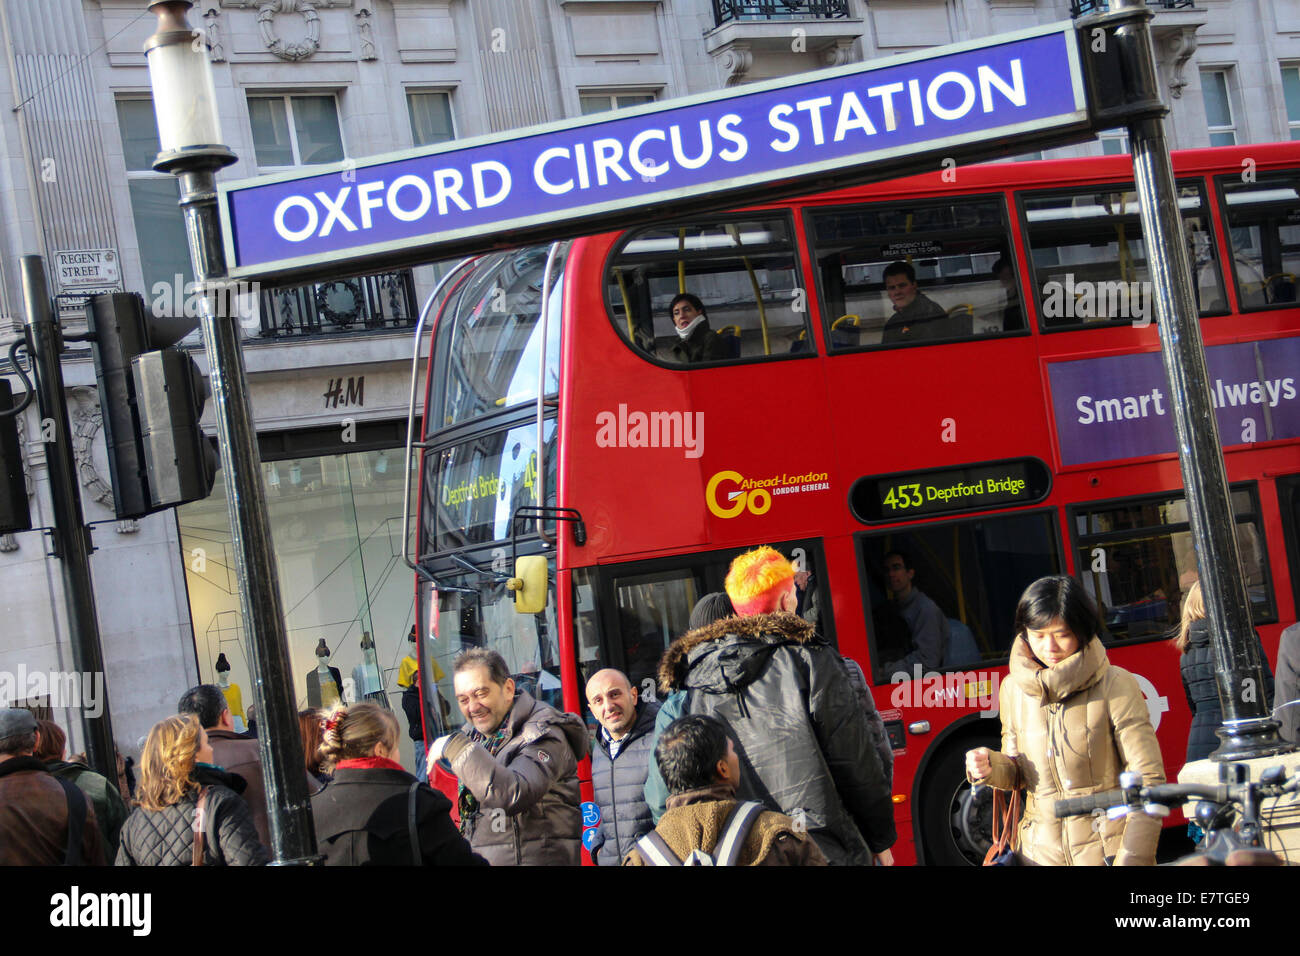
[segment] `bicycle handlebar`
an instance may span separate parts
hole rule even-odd
[[[1053,810],[1056,818],[1085,815],[1101,810],[1126,806],[1132,809],[1141,809],[1143,805],[1153,803],[1168,807],[1180,806],[1193,798],[1220,804],[1231,802],[1241,802],[1247,787],[1253,786],[1260,797],[1280,796],[1295,785],[1268,785],[1256,783],[1247,785],[1162,784],[1145,787],[1114,790],[1055,801]]]

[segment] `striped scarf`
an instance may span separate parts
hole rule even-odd
[[[462,835],[467,834],[472,819],[480,813],[479,800],[461,782],[458,786],[457,802],[460,820],[459,828]],[[478,743],[485,747],[490,755],[495,757],[504,744],[509,734],[510,724],[509,713],[500,726],[490,737],[472,729],[468,736],[471,743]]]

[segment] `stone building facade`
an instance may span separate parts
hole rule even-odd
[[[1059,0],[202,0],[188,14],[210,45],[225,141],[240,158],[222,177],[236,179],[484,134],[1005,32],[1085,14],[1097,3]],[[412,616],[411,579],[401,562],[402,454],[415,315],[440,273],[430,267],[284,290],[249,290],[241,312],[253,406],[259,430],[295,671],[305,680],[322,639],[353,693],[393,691]],[[81,328],[85,295],[104,289],[141,291],[155,313],[182,314],[191,302],[188,259],[173,180],[150,169],[157,142],[142,44],[155,28],[145,0],[0,0],[8,70],[0,71],[0,232],[0,346],[6,350],[22,323],[17,256],[43,254],[66,327]],[[84,345],[69,343],[65,373],[87,519],[94,523],[94,570],[115,734],[124,753],[198,680],[213,681],[219,653],[232,664],[231,679],[249,693],[222,480],[209,500],[132,522],[115,522],[92,362]],[[1174,148],[1300,138],[1300,2],[1296,0],[1161,0],[1154,23]],[[0,538],[0,673],[72,670],[57,566],[39,531]],[[24,416],[25,459],[36,525],[52,523],[39,421],[31,409]],[[1054,156],[1123,151],[1119,132]],[[55,709],[78,748],[81,735],[75,711]]]

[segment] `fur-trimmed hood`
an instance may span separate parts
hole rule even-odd
[[[822,642],[812,625],[794,614],[783,612],[773,614],[725,618],[686,634],[671,644],[661,658],[658,675],[661,692],[667,694],[688,687],[719,693],[733,692],[751,683],[761,674],[772,651],[781,646],[792,644],[810,645]]]

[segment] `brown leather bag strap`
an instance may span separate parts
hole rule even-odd
[[[192,866],[204,866],[204,860],[206,821],[206,799],[210,788],[205,786],[201,788],[194,815],[192,827],[193,831],[193,847]]]

